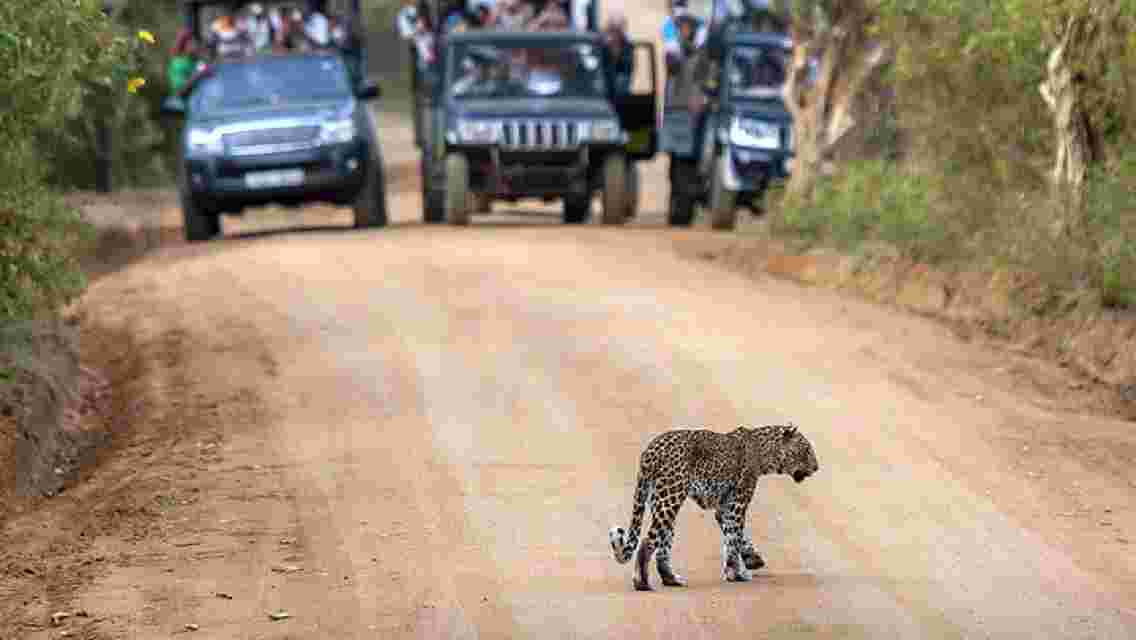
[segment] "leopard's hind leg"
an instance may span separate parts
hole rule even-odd
[[[653,590],[649,578],[649,564],[652,557],[661,549],[663,554],[658,560],[657,565],[664,583],[669,586],[681,586],[686,583],[681,576],[676,575],[670,565],[670,545],[663,550],[664,541],[673,540],[674,524],[682,504],[686,497],[686,486],[680,482],[672,482],[664,486],[656,485],[654,499],[651,506],[652,520],[648,534],[639,548],[636,560],[633,583],[636,590],[645,591]]]

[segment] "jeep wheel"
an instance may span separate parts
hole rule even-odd
[[[625,220],[630,220],[636,217],[638,212],[641,198],[639,169],[637,163],[630,163],[627,170],[628,189],[627,202],[627,209],[625,215]]]
[[[179,196],[183,216],[184,234],[187,242],[200,242],[210,240],[221,233],[220,213],[209,210],[191,195],[183,192]]]
[[[420,165],[420,174],[422,185],[423,221],[427,224],[438,224],[445,221],[443,193],[434,187],[435,183],[432,178],[433,166],[428,154],[423,153]]]
[[[695,167],[693,163],[672,158],[670,170],[670,194],[668,212],[668,225],[679,227],[686,227],[692,225],[695,215],[695,208],[696,204],[692,182],[694,178],[693,174]]]
[[[385,227],[388,221],[384,169],[380,152],[372,150],[369,162],[365,163],[364,169],[367,173],[364,177],[364,184],[354,203],[354,228]]]
[[[464,155],[457,153],[452,153],[446,155],[446,161],[444,209],[446,221],[454,225],[469,225],[469,173],[468,160]]]
[[[566,224],[584,224],[589,220],[591,213],[591,199],[590,195],[585,195],[581,196],[568,196],[563,199],[563,222]]]
[[[626,220],[628,205],[627,160],[623,153],[611,153],[605,157],[603,167],[602,221],[604,225],[623,224]]]
[[[472,212],[480,214],[488,214],[492,212],[492,204],[493,200],[491,194],[482,192],[473,194],[472,199]]]
[[[711,221],[711,227],[716,230],[732,230],[736,227],[737,215],[737,192],[728,189],[724,183],[724,175],[727,170],[729,159],[726,151],[722,151],[717,157],[711,179],[711,188],[709,205]]]

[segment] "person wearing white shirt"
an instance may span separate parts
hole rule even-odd
[[[331,46],[331,27],[328,19],[323,11],[324,5],[324,0],[309,0],[308,5],[309,9],[304,21],[304,30],[307,36],[317,48],[326,48]]]

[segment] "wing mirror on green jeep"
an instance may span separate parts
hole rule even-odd
[[[356,95],[359,99],[366,100],[381,98],[382,93],[380,85],[377,82],[369,80],[364,80],[358,87],[356,91]]]

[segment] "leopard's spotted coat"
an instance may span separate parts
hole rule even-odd
[[[663,585],[684,586],[687,581],[673,570],[670,559],[676,517],[686,498],[690,497],[703,509],[713,509],[722,532],[723,578],[728,581],[749,581],[752,572],[765,564],[744,531],[746,513],[760,476],[770,474],[789,474],[798,484],[819,469],[812,443],[791,424],[737,429],[727,434],[708,430],[680,429],[665,432],[653,438],[641,455],[630,528],[613,527],[608,534],[616,561],[622,564],[628,562],[638,547],[633,583],[636,590],[651,590],[648,574],[650,558],[654,555]],[[640,528],[648,503],[651,507],[652,522],[645,541],[639,545]]]

